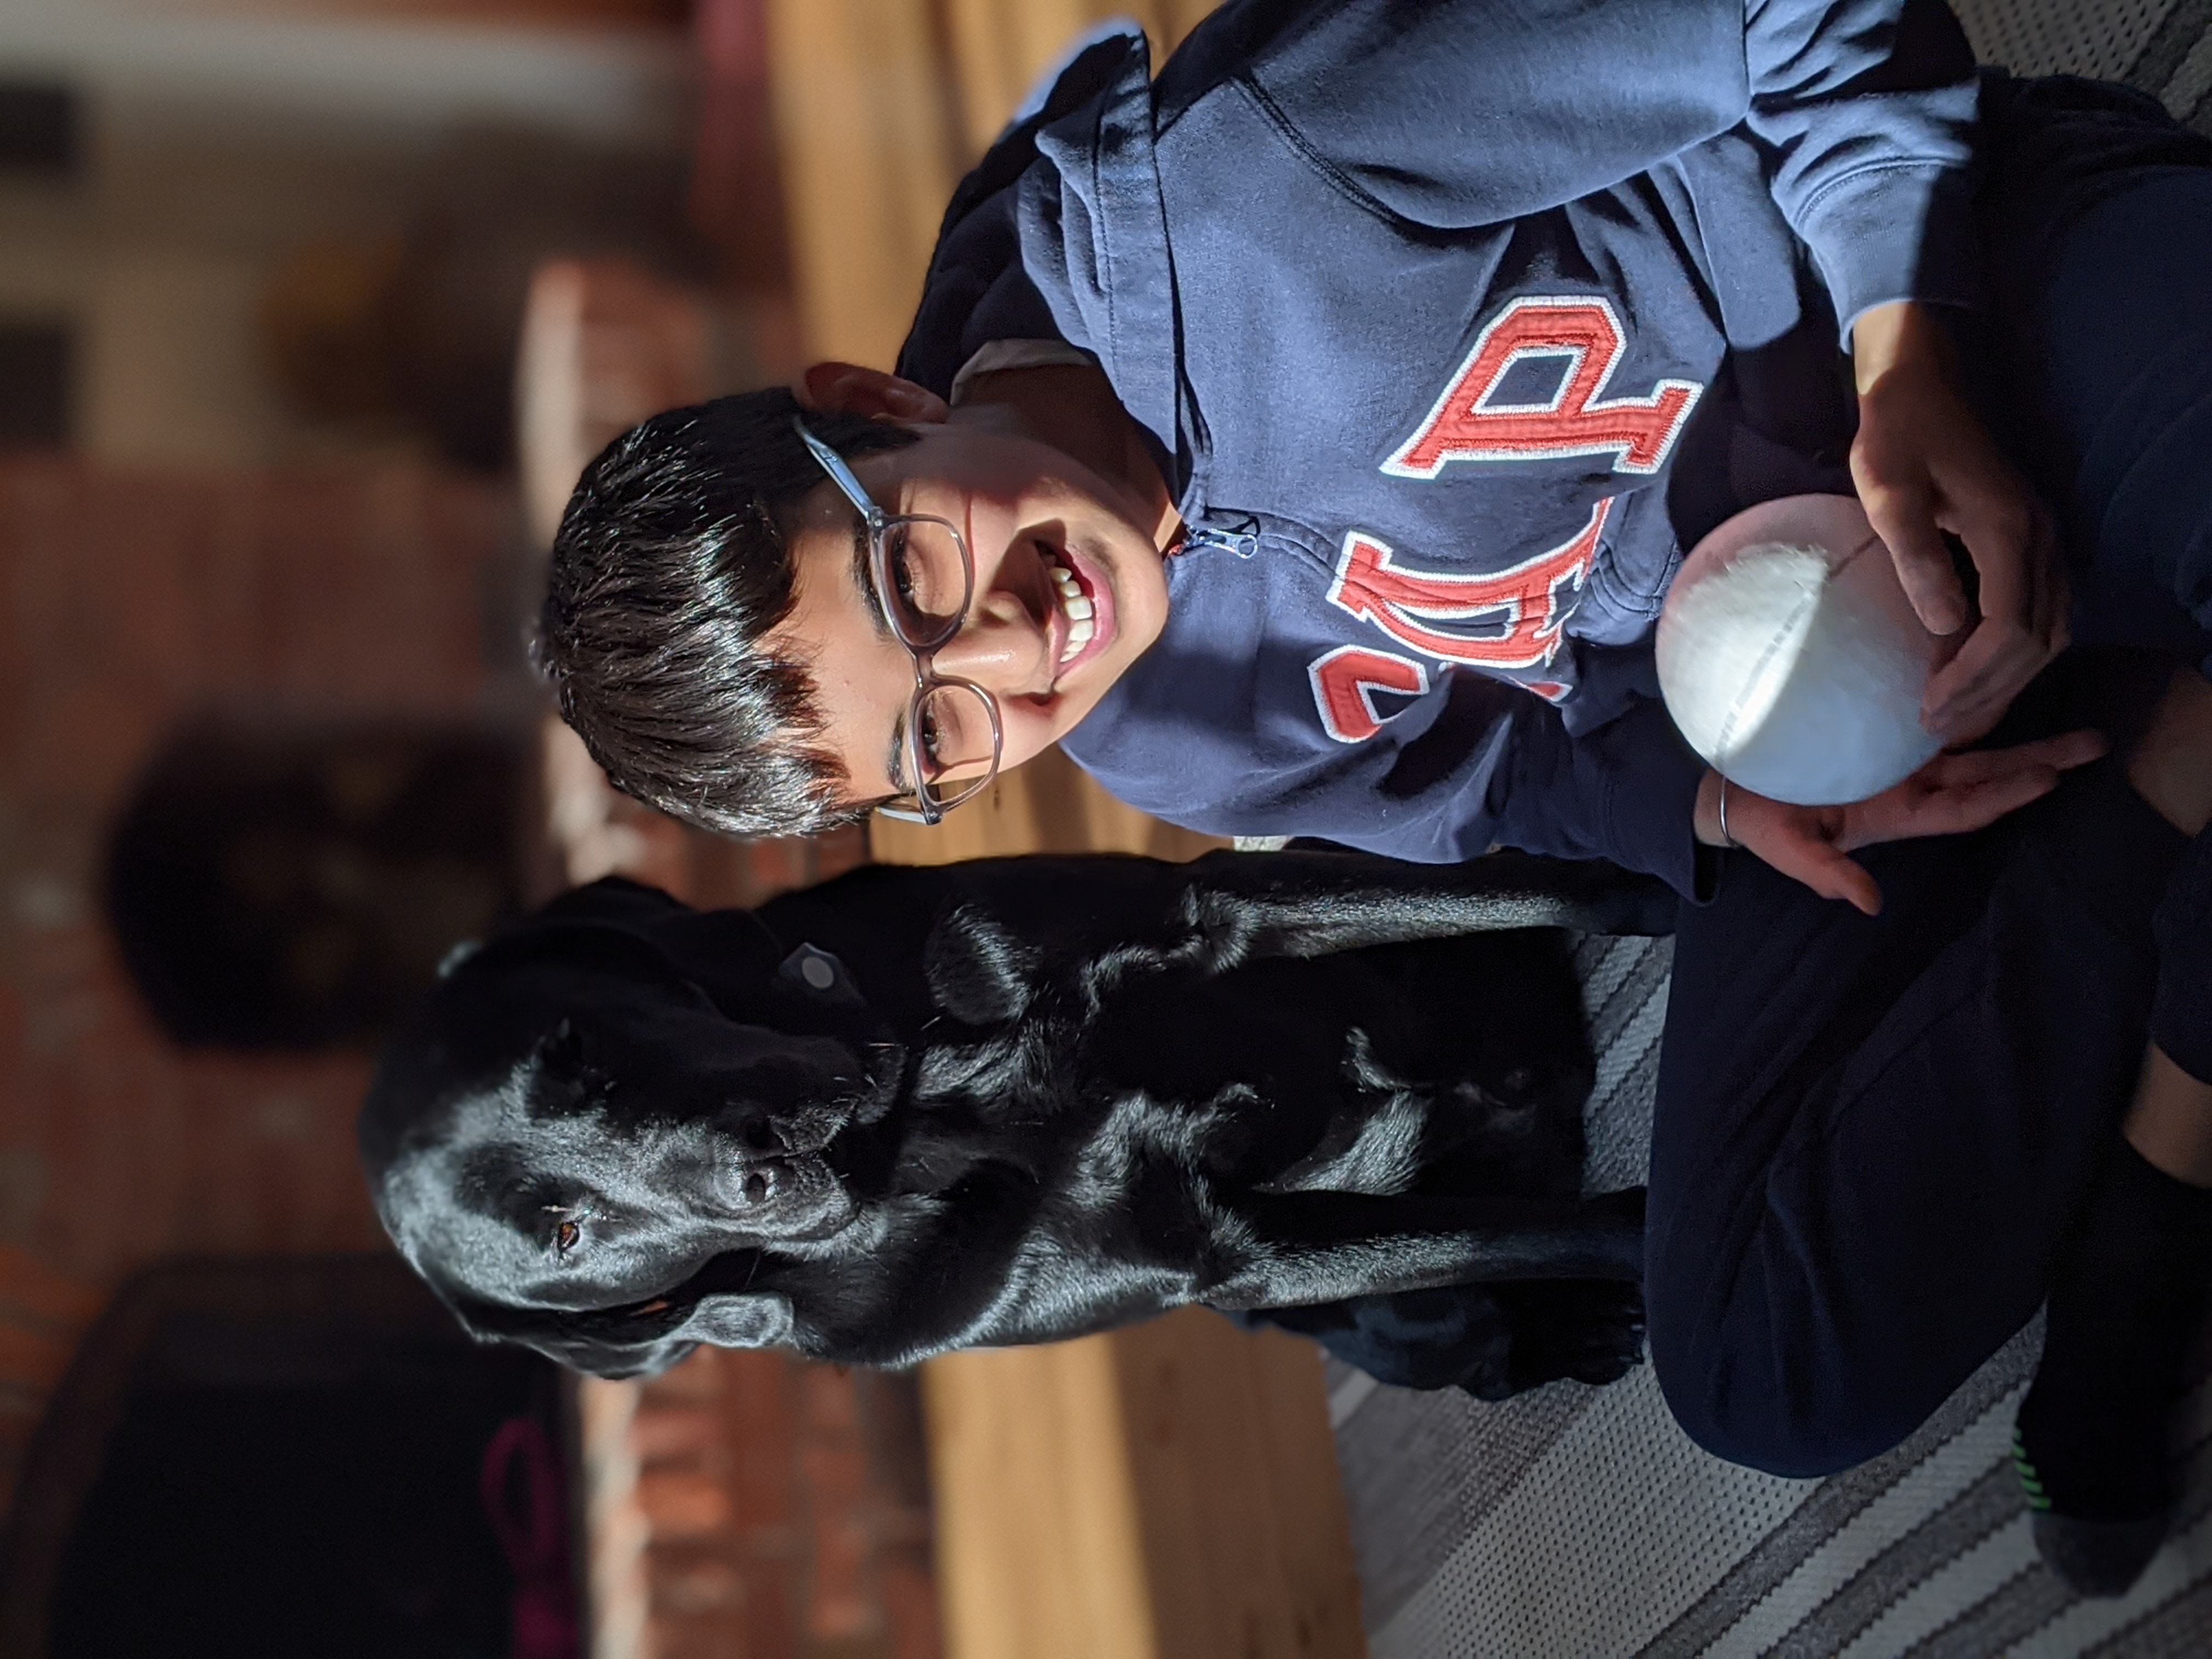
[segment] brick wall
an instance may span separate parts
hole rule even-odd
[[[603,1659],[932,1659],[939,1652],[937,1601],[930,1565],[930,1516],[916,1405],[910,1379],[796,1362],[777,1353],[707,1351],[644,1384],[586,1382],[582,1392],[586,1489],[591,1492],[592,1653]]]
[[[0,1239],[75,1279],[106,1286],[143,1261],[167,1252],[319,1249],[371,1246],[380,1238],[354,1165],[349,1123],[365,1078],[358,1058],[267,1059],[176,1054],[152,1030],[121,970],[100,915],[99,868],[107,826],[137,769],[178,719],[210,705],[324,715],[391,713],[471,719],[486,689],[481,599],[505,544],[510,509],[494,489],[402,467],[279,478],[195,479],[120,476],[60,459],[0,464]]]

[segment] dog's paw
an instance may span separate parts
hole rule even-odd
[[[1613,1281],[1531,1281],[1511,1286],[1504,1297],[1514,1333],[1507,1376],[1513,1392],[1564,1377],[1596,1386],[1617,1381],[1642,1361],[1646,1328],[1640,1287]]]

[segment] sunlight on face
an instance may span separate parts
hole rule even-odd
[[[968,427],[926,424],[916,444],[860,458],[853,471],[885,513],[934,515],[959,527],[975,558],[975,591],[963,629],[935,654],[937,675],[973,682],[997,699],[1004,732],[1002,769],[1021,764],[1070,732],[1161,633],[1168,612],[1163,557],[1119,490],[1060,451],[1033,441]],[[824,726],[819,744],[844,766],[848,803],[864,803],[911,788],[901,739],[915,685],[912,658],[887,629],[871,594],[855,509],[828,479],[808,495],[788,530],[797,581],[793,611],[769,635],[773,647],[810,667]],[[988,735],[961,729],[934,733],[948,758],[988,755]],[[981,762],[951,766],[950,779],[981,772]],[[949,723],[963,723],[956,704]]]

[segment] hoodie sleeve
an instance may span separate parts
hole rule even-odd
[[[1037,158],[1040,132],[1132,80],[1144,86],[1149,61],[1145,37],[1130,24],[1106,27],[1082,43],[1066,64],[1049,76],[957,188],[943,219],[917,315],[896,365],[900,374],[949,398],[958,370],[983,346],[1001,339],[1055,340],[1061,337],[1052,308],[1025,269],[1017,221],[1018,187]]]
[[[1577,858],[1602,857],[1626,869],[1656,874],[1687,898],[1704,896],[1703,861],[1693,830],[1696,799],[1706,767],[1682,739],[1661,702],[1640,701],[1622,715],[1589,732],[1571,735],[1556,717],[1526,719],[1490,793],[1503,803],[1495,810],[1496,841],[1522,850]]]
[[[1972,49],[1943,0],[1749,0],[1745,37],[1751,96],[1745,125],[1769,149],[1771,191],[1786,220],[1814,253],[1846,335],[1859,314],[1873,306],[1905,297],[1968,307],[1980,297],[1971,170],[1979,88]]]
[[[1318,736],[1307,718],[1261,722],[1256,740],[1249,726],[1194,717],[1190,697],[1206,708],[1232,707],[1246,696],[1241,672],[1211,674],[1203,661],[1188,660],[1159,684],[1121,684],[1062,747],[1124,802],[1186,827],[1218,836],[1309,836],[1414,862],[1459,863],[1501,846],[1569,858],[1603,858],[1626,869],[1656,875],[1688,897],[1702,896],[1703,866],[1693,830],[1694,799],[1705,767],[1681,739],[1660,702],[1639,698],[1615,720],[1579,734],[1569,732],[1558,711],[1522,689],[1480,674],[1455,673],[1364,744],[1342,747]]]
[[[1978,290],[1968,195],[1978,88],[1970,46],[1942,0],[1462,0],[1423,6],[1362,0],[1345,6],[1308,5],[1256,50],[1243,76],[1271,120],[1340,184],[1398,216],[1445,229],[1495,223],[1563,204],[1647,170],[1682,149],[1741,126],[1762,146],[1777,207],[1814,254],[1845,325],[1869,306],[1905,297],[1971,305]]]

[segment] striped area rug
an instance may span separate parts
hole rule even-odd
[[[1364,1611],[1374,1659],[1585,1659],[1636,1654],[1651,1658],[1975,1659],[2093,1655],[2146,1659],[2212,1655],[2212,1387],[2200,1389],[2187,1413],[2191,1498],[2172,1541],[2131,1595],[2112,1602],[2076,1599],[2037,1559],[2008,1455],[2013,1413],[2033,1370],[2040,1332],[2032,1326],[1990,1359],[1911,1440],[1871,1464],[1823,1481],[1771,1478],[1714,1459],[1688,1443],[1670,1418],[1647,1366],[1607,1389],[1560,1382],[1500,1404],[1390,1389],[1332,1364],[1330,1403],[1363,1583]],[[1638,1180],[1647,1155],[1670,943],[1591,938],[1577,957],[1601,1060],[1589,1115],[1589,1186],[1604,1190]]]
[[[2171,114],[2201,131],[2212,134],[2212,0],[1952,0],[1983,61],[2003,65],[2021,76],[2073,73],[2124,82],[2159,97]]]

